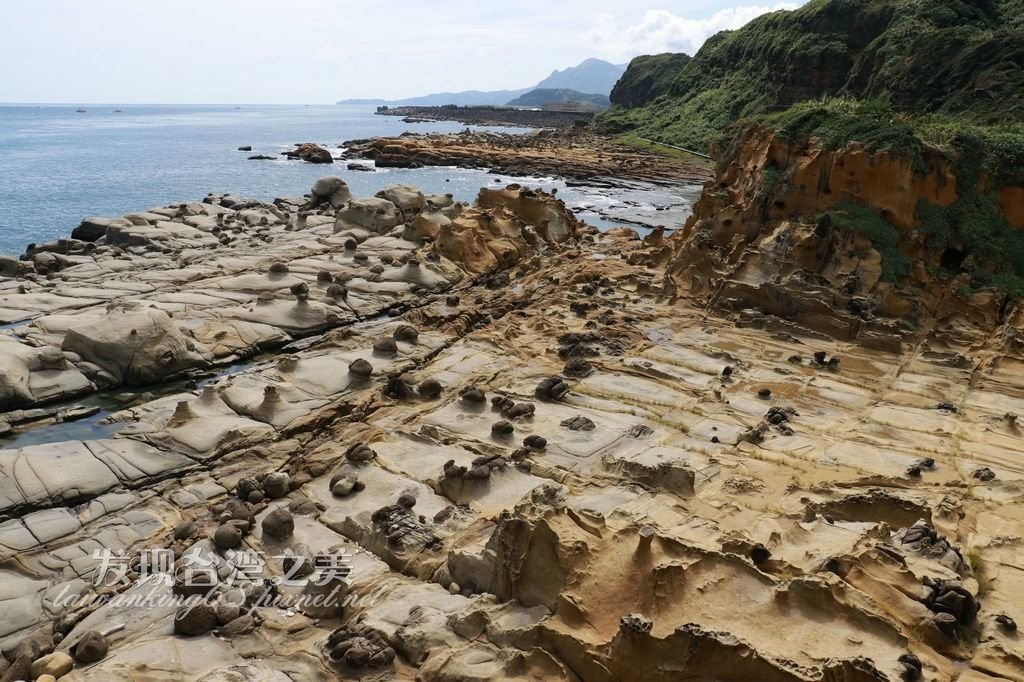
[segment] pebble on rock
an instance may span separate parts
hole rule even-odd
[[[771,558],[771,553],[769,549],[759,542],[751,549],[750,556],[753,562],[758,565],[763,564]]]
[[[349,372],[354,375],[361,378],[368,378],[373,372],[373,367],[367,360],[360,358],[352,362],[349,366]]]
[[[282,540],[292,535],[294,531],[294,519],[291,513],[285,508],[279,507],[271,512],[263,519],[262,526],[264,534],[274,539]]]
[[[271,499],[276,499],[286,496],[290,491],[290,477],[287,473],[281,472],[273,472],[266,477],[263,482],[263,491],[266,496]]]
[[[355,477],[347,475],[340,474],[332,477],[330,484],[330,488],[333,495],[339,497],[344,497],[356,491],[356,487],[359,482]]]
[[[460,393],[461,400],[467,403],[474,404],[484,404],[486,401],[486,397],[483,391],[479,390],[474,386],[470,386],[463,389]]]
[[[350,446],[346,452],[346,459],[351,462],[364,463],[376,458],[376,452],[363,443],[359,442]]]
[[[547,444],[547,440],[539,435],[530,435],[523,439],[523,446],[532,450],[537,451],[541,451],[545,449]]]
[[[503,420],[496,422],[492,425],[491,430],[492,437],[501,438],[506,438],[510,436],[514,433],[514,426],[508,421]]]
[[[70,672],[74,666],[74,660],[69,654],[63,651],[55,651],[40,658],[34,661],[31,666],[31,674],[34,679],[38,679],[42,676],[48,675],[58,678],[62,677]]]
[[[514,405],[503,413],[509,420],[514,420],[532,417],[535,413],[535,406],[528,403],[519,403]]]
[[[90,630],[85,633],[72,648],[72,654],[74,658],[78,663],[85,664],[93,663],[103,659],[106,656],[109,649],[109,643],[107,637],[97,630]]]
[[[563,369],[563,373],[568,376],[576,378],[584,378],[593,373],[594,369],[593,365],[588,361],[583,358],[577,357],[572,357],[565,365]]]
[[[444,387],[438,380],[431,378],[423,381],[418,385],[417,389],[420,396],[427,399],[436,399],[443,393]]]
[[[217,624],[217,616],[215,608],[203,599],[179,606],[176,613],[174,623],[174,634],[189,636],[196,636],[204,634],[212,630]]]
[[[380,338],[375,341],[373,345],[373,352],[378,355],[387,356],[392,356],[397,354],[398,350],[396,342],[393,338]]]
[[[995,479],[996,475],[994,471],[987,467],[982,467],[977,469],[972,473],[972,477],[982,482],[989,482]]]
[[[592,431],[596,429],[596,424],[588,418],[580,415],[564,420],[559,424],[563,427],[573,431]]]
[[[1005,614],[1000,614],[995,617],[996,623],[1008,631],[1017,631],[1017,624],[1013,618]]]
[[[226,524],[218,527],[215,532],[214,537],[214,543],[217,548],[223,551],[234,549],[240,546],[242,541],[242,531],[235,525]]]
[[[184,540],[192,536],[196,531],[196,527],[195,523],[189,520],[185,520],[180,523],[174,528],[173,537],[176,540]]]
[[[401,325],[393,332],[393,339],[396,341],[401,341],[409,343],[415,343],[418,338],[418,330],[410,325]]]
[[[561,400],[569,391],[569,387],[561,377],[555,376],[541,381],[535,389],[535,393],[536,397],[543,400],[556,401]]]

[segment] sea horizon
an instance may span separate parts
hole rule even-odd
[[[407,183],[431,193],[452,193],[457,200],[473,201],[481,187],[514,181],[545,189],[558,189],[562,198],[585,219],[602,228],[615,226],[586,207],[602,210],[622,200],[585,187],[569,186],[560,178],[524,178],[493,174],[484,169],[444,167],[377,169],[373,172],[349,171],[346,159],[322,165],[284,158],[281,153],[302,142],[315,142],[340,157],[344,141],[406,133],[453,133],[467,130],[525,134],[529,129],[467,125],[451,121],[405,123],[400,117],[378,116],[374,105],[303,105],[63,104],[5,104],[0,107],[0,254],[18,257],[28,245],[67,237],[84,218],[95,216],[110,218],[182,201],[197,201],[214,192],[267,201],[280,197],[304,195],[321,176],[338,175],[348,182],[355,196],[371,196],[388,184]],[[680,226],[697,191],[675,190],[654,199],[677,208],[661,215],[669,228]],[[638,205],[652,205],[650,191],[641,191],[634,197]],[[73,110],[78,107],[102,107],[84,115]],[[271,156],[274,160],[249,160],[252,155]]]

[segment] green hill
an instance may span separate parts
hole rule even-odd
[[[799,9],[762,15],[739,30],[720,33],[708,40],[692,59],[663,55],[634,59],[612,94],[613,108],[598,119],[598,128],[606,132],[635,132],[652,139],[703,150],[735,120],[780,111],[798,102],[834,95],[887,102],[897,112],[945,115],[980,125],[1024,120],[1024,0],[813,0]]]
[[[618,105],[628,108],[640,107],[656,99],[659,95],[667,93],[673,80],[692,58],[685,54],[663,53],[658,55],[638,56],[630,62],[625,73],[615,85],[611,92],[611,101]]]
[[[599,94],[589,94],[570,89],[559,89],[539,88],[530,91],[510,101],[508,105],[518,107],[539,107],[549,103],[581,102],[592,105],[596,109],[604,109],[609,107],[610,103],[608,96]]]

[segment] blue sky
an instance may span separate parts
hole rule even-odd
[[[724,28],[735,28],[762,12],[801,5],[804,0],[699,0],[688,2],[662,2],[595,0],[488,2],[461,0],[431,3],[420,0],[163,0],[0,0],[0,25],[6,28],[0,46],[0,102],[327,103],[350,97],[396,98],[446,90],[518,88],[534,84],[552,72],[594,56],[621,63],[636,55],[667,51],[694,52],[706,37]]]

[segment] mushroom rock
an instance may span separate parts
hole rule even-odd
[[[561,200],[557,199],[551,194],[537,190],[527,190],[510,187],[503,189],[495,189],[481,188],[476,204],[482,209],[502,208],[529,225],[536,226],[539,236],[547,242],[560,243],[576,237],[579,229],[579,223],[575,216]]]
[[[402,213],[405,221],[409,221],[417,214],[427,207],[426,198],[422,191],[413,186],[405,184],[393,184],[385,187],[374,195],[386,200],[397,206]]]

